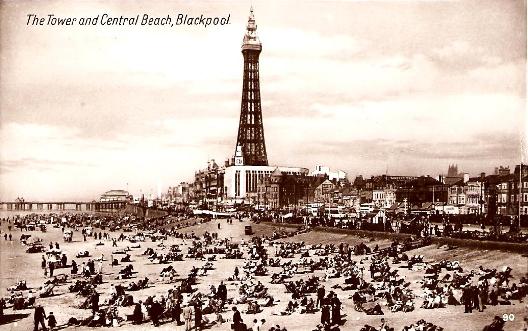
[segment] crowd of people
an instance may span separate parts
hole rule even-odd
[[[489,269],[483,266],[474,270],[468,270],[455,260],[428,261],[424,256],[410,253],[414,249],[430,245],[430,239],[417,236],[403,241],[394,240],[389,246],[381,248],[361,242],[354,245],[343,243],[309,245],[301,241],[285,240],[309,230],[304,228],[293,231],[276,232],[269,236],[254,236],[247,240],[219,237],[217,233],[207,232],[201,235],[180,232],[181,228],[211,221],[210,219],[196,219],[174,224],[174,219],[164,218],[149,222],[126,215],[97,217],[77,214],[62,216],[33,216],[7,220],[23,232],[29,223],[45,221],[57,226],[63,232],[67,229],[81,231],[82,242],[89,241],[97,253],[97,245],[112,245],[112,254],[107,260],[103,254],[93,257],[90,251],[79,252],[72,260],[62,251],[59,243],[49,243],[49,248],[42,257],[41,265],[45,279],[43,286],[49,296],[54,287],[67,286],[69,292],[83,299],[78,308],[91,310],[89,318],[70,317],[63,325],[81,325],[93,327],[151,323],[156,327],[168,322],[182,325],[187,330],[198,330],[216,325],[224,325],[236,331],[255,330],[286,330],[287,326],[265,326],[267,320],[258,316],[263,313],[280,316],[296,314],[319,314],[314,330],[347,330],[356,327],[342,317],[348,313],[344,307],[350,303],[358,314],[383,315],[388,311],[406,313],[418,309],[437,309],[449,306],[461,306],[460,313],[486,310],[488,306],[512,304],[528,296],[528,277],[514,280],[511,268]],[[2,313],[7,306],[16,309],[34,308],[34,328],[56,328],[57,320],[53,313],[46,314],[37,299],[47,295],[42,292],[33,294],[23,280],[10,288],[10,295],[2,300]],[[141,257],[153,264],[164,264],[157,280],[152,281],[147,277],[140,277],[134,266]],[[215,283],[207,278],[220,259],[233,260],[236,264],[231,275]],[[442,330],[439,326],[421,320],[403,330]],[[172,286],[165,293],[143,297],[138,294],[148,293],[149,288],[156,287],[158,282]],[[402,272],[413,272],[421,274],[420,286],[417,290],[406,279]],[[181,262],[193,266],[185,275],[172,264]],[[364,325],[364,330],[392,330],[383,318],[380,328]],[[288,296],[286,300],[276,297],[277,286]],[[100,291],[102,282],[110,283],[110,291]],[[199,290],[198,284],[207,280],[208,290]],[[132,221],[136,226],[134,231],[123,231]],[[131,314],[122,314],[122,307],[129,307]],[[115,271],[105,273],[104,269],[116,267]],[[70,286],[66,285],[66,276],[71,278]],[[57,268],[68,270],[61,273],[57,275]],[[153,243],[142,249],[146,241]],[[23,305],[14,304],[22,298]],[[267,284],[263,277],[270,277]]]
[[[522,231],[519,227],[519,222],[512,218],[502,218],[498,216],[492,220],[474,215],[434,215],[412,214],[406,215],[402,214],[394,215],[386,214],[384,222],[375,223],[364,217],[344,217],[337,218],[322,214],[315,216],[300,212],[289,213],[287,218],[281,213],[277,212],[255,213],[252,217],[257,221],[298,224],[313,227],[319,226],[352,230],[362,230],[403,233],[424,237],[430,236],[435,237],[445,237],[486,241],[528,243],[528,233]],[[464,229],[468,224],[473,227]],[[464,221],[471,221],[471,223],[464,223]]]

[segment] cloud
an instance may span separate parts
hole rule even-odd
[[[440,143],[433,141],[398,140],[380,139],[356,139],[343,142],[338,142],[326,140],[322,140],[302,147],[298,152],[309,154],[316,154],[320,155],[341,153],[345,152],[350,155],[354,155],[361,158],[366,158],[381,161],[397,156],[402,159],[411,158],[421,158],[427,160],[466,160],[479,161],[483,159],[496,159],[497,155],[504,159],[512,159],[516,157],[520,150],[520,145],[519,136],[514,134],[494,135],[483,135],[479,134],[463,140]]]
[[[22,171],[30,169],[45,172],[43,171],[53,170],[58,168],[79,167],[94,167],[94,164],[86,163],[64,160],[57,160],[53,161],[45,159],[25,158],[13,160],[4,159],[0,160],[0,168],[2,173],[14,172],[18,171]]]
[[[7,3],[0,11],[1,50],[0,73],[0,194],[16,196],[21,192],[54,196],[74,194],[95,197],[102,191],[129,183],[132,192],[192,179],[193,173],[213,157],[221,162],[233,153],[239,118],[243,63],[240,45],[247,18],[247,3],[204,2],[189,4],[185,2],[84,3],[75,5],[57,0],[51,4],[42,2]],[[255,7],[263,49],[260,58],[260,81],[266,142],[270,163],[309,166],[320,163],[358,173],[394,172],[416,174],[440,172],[448,161],[461,163],[473,172],[517,159],[518,139],[525,131],[526,5],[515,1],[463,2],[337,2],[330,6],[325,2],[312,2],[301,5],[293,1],[274,3],[257,1]],[[95,28],[25,27],[25,13],[30,12],[89,16],[107,12],[113,15],[135,15],[146,10],[157,16],[184,10],[190,13],[231,14],[232,24],[219,29]]]
[[[259,32],[261,36],[261,40],[268,40],[272,45],[271,49],[263,54],[272,58],[276,57],[281,58],[297,59],[299,58],[303,60],[310,59],[318,60],[327,58],[330,59],[348,60],[355,55],[359,54],[367,49],[367,41],[363,39],[358,39],[348,35],[342,34],[326,35],[313,31],[290,28],[267,28]]]
[[[425,167],[429,168],[425,174],[432,175],[445,174],[448,164],[458,163],[460,170],[472,174],[477,174],[483,171],[490,172],[495,166],[513,164],[517,163],[520,147],[518,137],[514,135],[495,136],[483,138],[477,135],[468,140],[439,143],[432,141],[396,140],[378,139],[358,139],[337,143],[323,138],[319,141],[297,146],[296,151],[303,155],[304,165],[310,167],[315,164],[331,165],[335,168],[344,169],[348,172],[349,178],[359,174],[368,176],[383,173],[388,173],[394,175],[421,175],[425,173],[419,170]],[[285,156],[279,158],[285,160]]]
[[[484,47],[472,45],[465,41],[456,40],[451,43],[441,48],[436,48],[432,50],[432,58],[439,63],[451,69],[468,69],[475,66],[480,66],[484,64],[500,64],[502,60],[498,57],[490,57],[486,56]]]

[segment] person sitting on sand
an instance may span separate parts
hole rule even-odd
[[[377,304],[373,307],[369,309],[365,309],[365,313],[368,315],[384,315],[384,314],[379,303],[375,303]]]

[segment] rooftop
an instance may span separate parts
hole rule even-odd
[[[103,196],[128,196],[130,195],[128,191],[122,190],[111,190],[104,193],[103,192]]]

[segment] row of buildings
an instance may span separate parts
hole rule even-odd
[[[285,206],[296,207],[317,200],[331,203],[334,190],[346,181],[346,173],[342,171],[333,172],[327,167],[318,166],[312,173],[306,168],[300,167],[233,165],[226,161],[225,166],[220,166],[212,159],[205,168],[196,172],[193,184],[184,182],[174,187],[169,187],[165,200],[174,203],[189,203],[194,202],[209,205],[214,205],[220,202],[241,203],[247,203],[268,208],[279,209]]]
[[[334,207],[341,206],[358,213],[367,213],[379,209],[395,213],[468,214],[528,215],[528,165],[516,166],[512,173],[508,167],[497,168],[494,174],[471,177],[467,174],[456,174],[440,175],[434,178],[430,176],[397,176],[385,175],[375,176],[365,179],[358,175],[353,182],[349,181],[343,171],[332,172],[329,168],[320,166],[311,171],[305,168],[263,166],[234,166],[227,162],[223,167],[211,160],[206,168],[196,172],[193,183],[181,183],[175,187],[171,187],[165,196],[166,202],[173,203],[189,203],[193,202],[210,207],[225,204],[246,203],[260,209],[301,209],[311,205]]]

